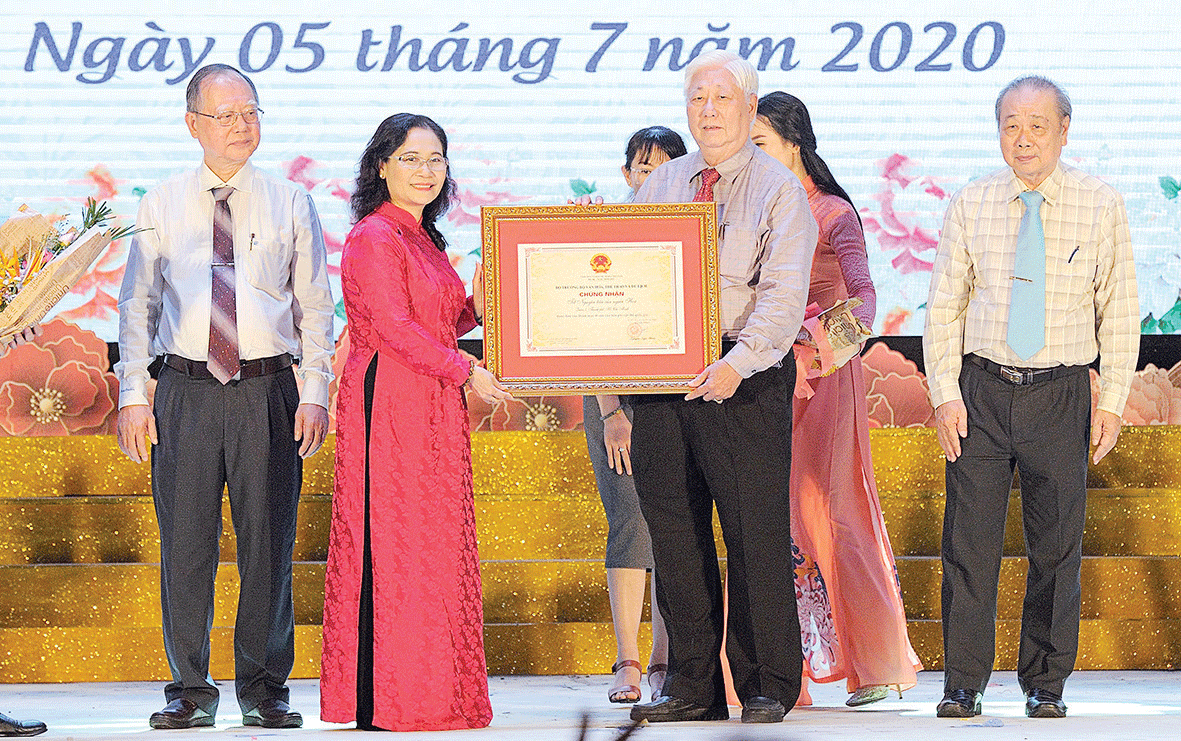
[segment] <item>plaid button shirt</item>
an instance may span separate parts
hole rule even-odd
[[[958,383],[963,354],[974,353],[1004,365],[1038,368],[1088,364],[1101,354],[1099,408],[1121,415],[1138,358],[1140,327],[1134,264],[1127,217],[1122,197],[1107,184],[1079,170],[1060,163],[1038,188],[1045,200],[1041,207],[1046,249],[1046,345],[1028,360],[1018,358],[1006,343],[1010,298],[1017,235],[1024,208],[1018,196],[1026,188],[1009,167],[969,184],[953,197],[945,218],[932,275],[924,340],[924,354],[932,403],[936,405],[961,398]]]

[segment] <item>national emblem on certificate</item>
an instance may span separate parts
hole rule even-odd
[[[685,323],[682,243],[676,242],[619,243],[518,244],[521,302],[527,313],[520,325],[521,356],[527,357],[551,354],[621,355],[678,353],[684,350]]]

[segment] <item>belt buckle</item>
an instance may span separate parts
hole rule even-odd
[[[999,366],[1000,374],[1003,380],[1016,385],[1024,385],[1027,383],[1026,378],[1026,373],[1014,368],[1003,366]]]

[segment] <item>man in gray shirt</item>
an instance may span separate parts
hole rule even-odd
[[[701,54],[685,70],[688,124],[699,150],[658,167],[638,192],[636,202],[716,201],[719,215],[719,289],[724,356],[700,373],[687,396],[645,395],[635,401],[631,459],[641,508],[650,529],[657,572],[657,602],[670,631],[669,672],[661,699],[633,707],[631,718],[652,721],[720,720],[728,717],[719,655],[723,631],[723,601],[712,528],[712,510],[716,504],[727,548],[729,615],[727,654],[746,722],[778,722],[795,703],[800,691],[802,659],[793,583],[789,514],[791,407],[795,373],[791,347],[801,327],[818,231],[803,188],[792,172],[751,144],[750,131],[757,109],[757,73],[750,63],[727,51]]]

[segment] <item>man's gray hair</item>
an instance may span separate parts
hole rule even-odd
[[[684,85],[686,100],[689,96],[690,86],[695,75],[703,70],[712,69],[724,69],[731,73],[739,87],[746,96],[758,95],[758,74],[756,68],[747,60],[728,50],[715,49],[701,54],[692,60],[685,69]]]
[[[1008,93],[1021,89],[1028,89],[1052,92],[1056,99],[1056,106],[1060,119],[1071,118],[1072,110],[1070,99],[1063,89],[1048,78],[1038,75],[1029,75],[1015,79],[1002,89],[996,100],[995,107],[995,113],[998,126],[1000,125],[1001,108],[1003,100]]]
[[[190,79],[186,91],[186,110],[192,112],[199,112],[199,108],[203,102],[201,98],[203,85],[206,80],[212,77],[235,76],[243,80],[250,88],[256,104],[259,102],[257,90],[254,84],[244,73],[232,66],[224,64],[209,64],[197,70]]]

